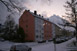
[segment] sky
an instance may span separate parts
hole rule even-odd
[[[62,6],[66,4],[64,3],[68,0],[23,0],[24,3],[22,3],[25,7],[29,9],[33,12],[35,9],[37,12],[37,13],[45,16],[48,17],[52,16],[54,14],[61,16],[65,14],[65,8]]]
[[[19,3],[23,6],[20,6],[20,7],[24,6],[22,7],[25,7],[25,9],[28,9],[32,12],[34,12],[35,9],[37,12],[37,14],[40,14],[47,18],[48,17],[49,17],[55,14],[60,16],[61,18],[63,14],[64,16],[65,14],[65,8],[62,6],[66,4],[64,3],[68,0],[17,0],[19,1],[21,2]],[[0,22],[4,22],[4,20],[5,20],[7,15],[8,15],[6,7],[1,3],[0,4]],[[19,19],[20,16],[17,16],[17,13],[16,16],[14,16],[16,20]],[[13,0],[15,1],[17,1],[15,0]],[[16,22],[18,22],[17,20]]]

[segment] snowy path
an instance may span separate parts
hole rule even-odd
[[[39,43],[34,42],[30,43],[22,43],[32,47],[32,51],[54,51],[54,46],[53,42],[43,43]],[[66,47],[67,49],[67,44],[71,43],[74,39],[75,41],[75,38],[72,38],[72,39],[66,42],[58,44],[56,44],[56,51],[67,51],[67,50]],[[16,44],[22,44],[20,43],[15,43],[7,41],[3,42],[0,42],[0,49],[7,51],[9,51],[9,50],[11,46],[11,45]]]

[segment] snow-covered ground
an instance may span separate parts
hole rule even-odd
[[[53,42],[41,43],[34,42],[30,43],[22,43],[32,47],[32,51],[54,51],[54,46]],[[56,51],[67,51],[67,44],[71,43],[74,39],[75,41],[75,38],[72,38],[72,39],[63,43],[57,44],[56,45]],[[3,41],[5,42],[0,42],[0,49],[7,51],[9,51],[10,47],[14,44],[23,44],[21,43],[15,43],[7,41]]]
[[[36,46],[32,47],[32,51],[54,51],[54,46],[53,42],[47,44]],[[67,45],[73,41],[74,40],[76,39],[74,38],[72,38],[72,39],[66,42],[60,44],[56,44],[56,51],[67,51]]]

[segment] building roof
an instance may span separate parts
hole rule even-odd
[[[49,21],[50,20],[45,18],[39,14],[33,14],[35,13],[28,11],[30,10],[25,10],[27,11],[33,15],[33,16],[37,18],[42,19],[51,23],[53,22]],[[37,12],[37,11],[36,10],[36,12]]]

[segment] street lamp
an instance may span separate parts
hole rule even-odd
[[[56,41],[56,38],[54,36],[53,40],[54,46],[54,51],[56,51],[56,43],[55,45]]]

